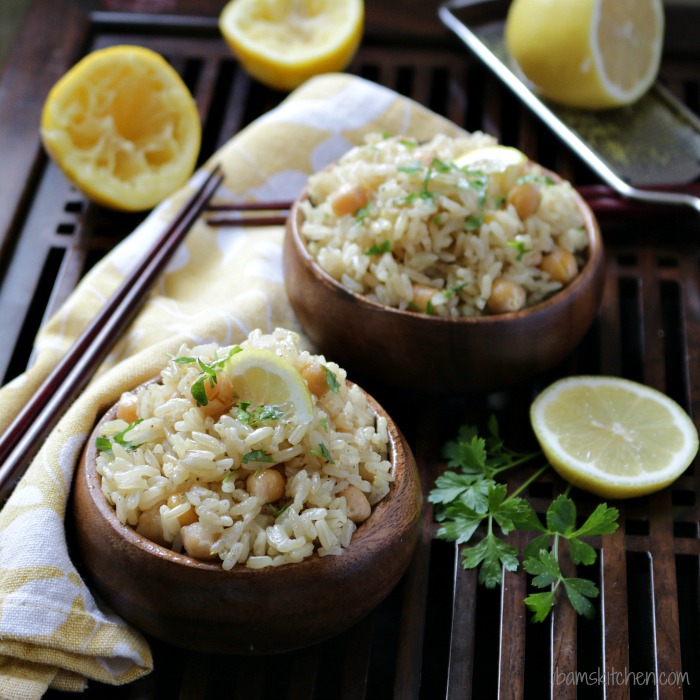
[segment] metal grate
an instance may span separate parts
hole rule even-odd
[[[562,605],[548,624],[529,623],[522,601],[529,587],[524,574],[505,574],[502,588],[491,591],[477,585],[474,572],[463,570],[455,547],[435,540],[430,506],[426,504],[423,536],[410,569],[398,587],[373,615],[327,644],[271,659],[228,657],[187,652],[154,641],[155,672],[128,688],[109,688],[95,683],[83,697],[196,698],[492,698],[696,697],[700,686],[699,514],[697,469],[692,468],[672,487],[656,495],[620,504],[622,528],[606,542],[592,575],[602,590],[595,621],[582,621]],[[606,293],[598,320],[575,354],[553,373],[505,393],[428,402],[407,390],[399,396],[380,386],[370,389],[395,417],[417,454],[426,494],[442,467],[440,445],[454,437],[461,422],[481,422],[493,412],[514,447],[532,442],[525,416],[536,391],[559,375],[575,372],[613,374],[645,382],[667,392],[693,415],[700,415],[700,251],[695,220],[641,220],[603,222],[608,257]],[[107,212],[86,202],[49,162],[43,162],[35,173],[26,205],[19,205],[14,248],[5,260],[0,295],[0,318],[5,343],[0,350],[0,376],[3,384],[24,370],[31,353],[31,342],[44,318],[55,311],[88,268],[136,226],[140,216]],[[594,181],[590,172],[459,46],[440,37],[400,44],[369,34],[351,70],[412,98],[470,130],[484,129],[580,184]],[[92,16],[85,51],[119,42],[142,43],[164,54],[180,71],[200,106],[204,130],[202,160],[254,119],[276,105],[284,96],[252,82],[238,67],[218,37],[213,20],[186,23],[95,12]],[[654,687],[650,683],[615,686],[566,682],[576,670],[601,681],[600,673],[689,673],[685,687]],[[696,111],[699,107],[700,71],[690,56],[669,61],[665,82]],[[529,487],[528,497],[540,510],[563,486],[551,476]],[[581,509],[593,509],[595,500],[577,493]]]

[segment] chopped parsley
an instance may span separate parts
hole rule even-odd
[[[310,453],[320,457],[324,459],[331,464],[335,464],[335,463],[326,445],[322,443],[319,443],[319,450],[310,450]]]
[[[477,216],[471,216],[466,218],[463,225],[463,230],[468,231],[473,231],[477,230],[481,227],[484,222],[483,216],[479,215]]]
[[[421,161],[415,161],[417,162],[397,166],[397,171],[405,173],[410,174],[414,174],[424,171],[425,166]]]
[[[241,401],[236,408],[235,413],[236,419],[241,423],[254,426],[264,421],[269,420],[276,421],[284,417],[285,413],[281,405],[264,405],[251,409],[249,401]]]
[[[520,262],[525,254],[532,251],[532,249],[526,248],[525,242],[513,240],[507,242],[507,245],[516,249],[517,251],[517,260]]]
[[[363,254],[370,256],[376,255],[380,255],[391,251],[391,242],[387,240],[380,244],[376,244],[367,249]]]
[[[451,287],[443,291],[442,294],[446,299],[449,299],[467,286],[468,286],[468,282],[462,282]]]
[[[121,446],[128,451],[134,451],[141,445],[137,444],[134,444],[125,439],[125,435],[137,425],[144,420],[140,418],[130,423],[126,428],[125,428],[110,438],[102,436],[98,436],[96,439],[96,446],[97,450],[108,454],[113,454],[113,444],[115,443]]]
[[[254,450],[245,454],[242,459],[242,464],[247,464],[251,462],[264,462],[271,463],[275,460],[263,450]]]
[[[363,223],[365,219],[371,211],[371,203],[368,203],[366,206],[362,207],[356,211],[355,215],[355,219],[357,223]]]
[[[326,381],[328,387],[330,391],[337,394],[340,388],[340,384],[334,372],[332,372],[329,368],[324,366]]]
[[[190,357],[184,356],[175,358],[171,357],[172,361],[178,364],[188,364],[197,363],[201,369],[200,374],[191,387],[191,393],[196,402],[199,407],[208,405],[208,401],[205,384],[208,380],[210,388],[215,386],[217,382],[217,372],[224,368],[227,361],[233,356],[243,349],[239,346],[234,346],[225,357],[215,360],[210,363],[206,363],[200,358]]]

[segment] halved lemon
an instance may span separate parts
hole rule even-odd
[[[606,498],[626,498],[639,496],[659,490],[671,483],[690,465],[698,451],[698,433],[693,422],[682,408],[665,394],[639,383],[615,377],[589,376],[576,376],[557,381],[541,393],[532,404],[530,416],[533,429],[543,451],[554,468],[566,479],[576,486]]]
[[[297,369],[290,363],[268,350],[250,348],[233,355],[223,368],[231,378],[235,396],[240,401],[250,401],[254,407],[267,406],[281,406],[284,412],[284,418],[299,424],[307,424],[313,419],[314,405],[308,386]]]
[[[505,39],[508,50],[526,77],[548,98],[569,106],[590,109],[610,108],[629,104],[640,98],[651,86],[657,75],[661,58],[664,28],[663,0],[514,0],[509,9],[506,20]]]
[[[171,65],[159,54],[144,47],[121,45],[92,52],[70,69],[51,89],[44,104],[41,122],[41,137],[47,151],[70,180],[92,200],[105,206],[121,210],[138,211],[151,208],[184,184],[194,171],[201,143],[201,126],[198,111],[189,90]]]
[[[295,88],[312,76],[323,73],[341,71],[350,63],[361,41],[364,22],[364,5],[362,0],[233,0],[224,7],[219,19],[220,31],[234,53],[250,75],[265,84],[276,89],[288,91]]]

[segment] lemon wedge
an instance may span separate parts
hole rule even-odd
[[[565,105],[588,109],[602,109],[630,104],[638,99],[649,89],[657,75],[661,58],[664,28],[662,0],[513,0],[506,18],[505,39],[508,50],[524,74],[546,97]]]
[[[223,369],[231,378],[235,396],[240,401],[249,401],[254,407],[265,406],[282,406],[285,420],[299,424],[307,424],[312,421],[314,413],[313,399],[308,386],[296,368],[290,363],[270,351],[250,348],[233,355]]]
[[[678,404],[662,393],[642,384],[614,377],[577,376],[559,380],[543,391],[532,404],[530,416],[533,429],[543,451],[554,468],[566,479],[576,486],[606,498],[626,498],[639,496],[659,490],[671,483],[690,465],[698,450],[698,433],[692,421]]]
[[[201,143],[201,123],[193,98],[177,72],[156,52],[137,46],[120,45],[92,52],[70,69],[51,89],[44,104],[41,120],[41,137],[47,151],[69,179],[93,201],[118,210],[139,211],[151,208],[186,182],[194,170]]]
[[[219,17],[219,28],[228,45],[249,74],[264,84],[279,90],[291,91],[313,75],[343,70],[351,61],[361,41],[364,22],[364,5],[362,0],[232,0],[224,8]]]

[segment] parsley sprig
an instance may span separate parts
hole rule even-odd
[[[519,495],[549,468],[549,463],[542,466],[511,494],[499,478],[505,472],[531,462],[541,456],[542,452],[520,453],[508,449],[501,439],[495,417],[491,417],[488,424],[488,436],[481,437],[474,426],[461,426],[457,440],[446,443],[443,449],[448,468],[437,480],[427,499],[436,506],[435,519],[442,524],[437,533],[438,538],[464,545],[462,549],[462,564],[465,569],[479,569],[478,581],[491,589],[501,583],[503,571],[517,571],[521,560],[520,552],[505,539],[514,529],[538,533],[526,546],[522,555],[523,569],[532,576],[532,587],[545,590],[530,594],[523,602],[533,614],[532,621],[544,621],[553,607],[557,591],[561,585],[577,614],[590,618],[595,611],[591,599],[599,595],[598,587],[588,579],[563,576],[560,563],[562,554],[561,539],[567,540],[570,560],[574,565],[589,565],[595,563],[598,554],[581,538],[612,533],[617,529],[618,510],[601,503],[580,527],[576,528],[577,516],[576,508],[567,491],[553,500],[546,511],[545,525],[527,500]],[[477,533],[482,535],[476,544],[471,544]]]

